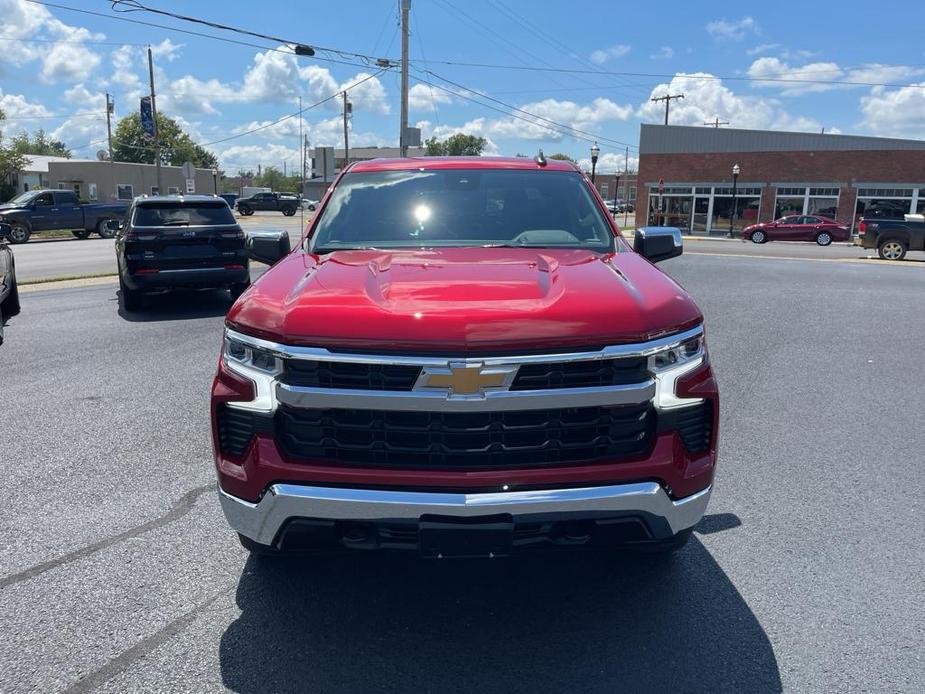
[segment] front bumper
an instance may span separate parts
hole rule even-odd
[[[679,500],[673,500],[657,482],[639,482],[596,487],[481,493],[457,493],[334,488],[282,483],[272,485],[257,503],[248,502],[219,489],[220,502],[229,524],[239,533],[263,545],[275,545],[287,523],[303,519],[318,519],[359,523],[416,523],[426,516],[474,519],[510,515],[514,523],[527,523],[635,518],[644,523],[650,539],[666,539],[695,526],[705,512],[712,486]]]

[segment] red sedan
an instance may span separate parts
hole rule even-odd
[[[764,243],[768,241],[814,241],[821,246],[826,246],[835,241],[847,241],[850,236],[850,228],[830,218],[813,215],[791,215],[779,219],[775,221],[747,226],[742,233],[743,239],[749,239],[755,243]]]

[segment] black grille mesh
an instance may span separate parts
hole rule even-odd
[[[536,390],[578,387],[596,387],[640,383],[647,378],[647,360],[643,358],[624,358],[592,361],[574,361],[557,363],[522,364],[510,390]]]
[[[432,412],[407,412],[335,409],[317,410],[282,407],[277,414],[277,442],[288,457],[299,459],[371,466],[444,469],[482,469],[524,467],[635,457],[647,451],[653,437],[655,416],[648,405],[625,407],[597,407],[509,412],[452,413]]]
[[[283,382],[293,386],[348,389],[411,391],[422,367],[415,366],[379,364],[345,363],[289,359],[285,361]]]

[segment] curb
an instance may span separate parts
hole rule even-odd
[[[103,285],[117,282],[118,275],[114,273],[105,275],[94,275],[83,277],[75,277],[42,279],[31,281],[21,282],[18,284],[20,293],[30,293],[44,290],[73,288],[86,286]]]

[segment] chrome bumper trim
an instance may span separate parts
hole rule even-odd
[[[473,396],[451,395],[444,391],[382,391],[301,387],[278,383],[276,387],[276,401],[293,407],[324,409],[363,409],[403,411],[465,412],[498,411],[517,411],[640,404],[652,400],[657,386],[652,378],[640,383],[617,386],[516,391],[487,391]]]
[[[705,512],[713,486],[679,500],[672,500],[657,482],[643,482],[598,487],[470,494],[462,493],[390,491],[320,487],[291,484],[273,484],[258,503],[251,503],[219,490],[220,502],[229,524],[238,532],[262,544],[271,545],[286,522],[293,518],[370,521],[400,520],[415,521],[425,514],[466,517],[507,513],[526,522],[560,516],[567,518],[611,514],[647,514],[658,522],[649,524],[657,537],[668,537],[695,525]]]

